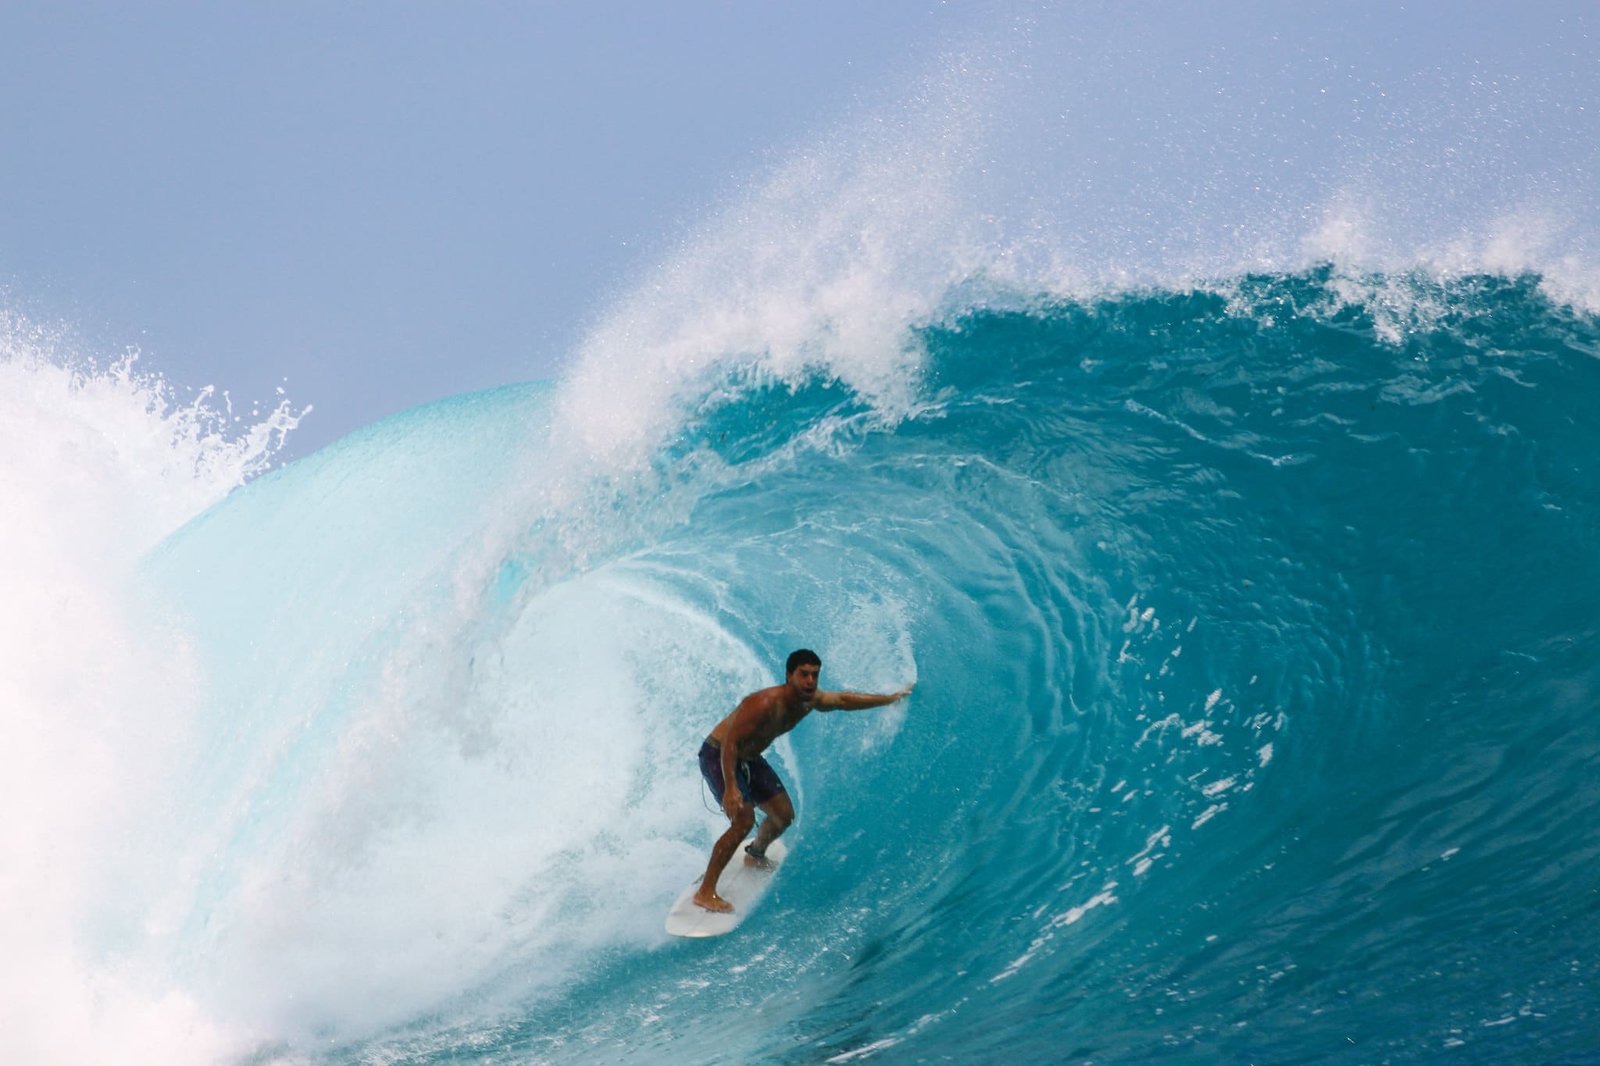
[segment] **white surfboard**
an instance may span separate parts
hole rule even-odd
[[[705,937],[720,936],[736,928],[754,908],[765,893],[789,853],[785,842],[779,838],[768,847],[766,855],[772,865],[768,868],[746,865],[743,844],[718,879],[717,894],[732,904],[735,909],[730,913],[711,912],[695,903],[693,897],[700,884],[699,879],[684,889],[667,915],[665,929],[670,934],[682,937]]]

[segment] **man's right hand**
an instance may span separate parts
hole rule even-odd
[[[744,805],[743,797],[738,788],[727,790],[723,798],[723,808],[727,816],[731,819],[735,818]]]

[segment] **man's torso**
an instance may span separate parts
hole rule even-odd
[[[739,707],[715,727],[709,738],[719,748],[732,723],[749,709],[744,721],[750,728],[739,738],[736,754],[739,759],[747,759],[760,754],[778,737],[791,730],[811,711],[813,705],[796,701],[792,703],[785,699],[786,686],[775,686],[752,694],[742,701]]]

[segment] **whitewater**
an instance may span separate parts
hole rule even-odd
[[[1081,19],[1062,40],[1029,25],[1020,45],[958,53],[892,107],[876,100],[715,204],[596,321],[561,377],[449,398],[382,420],[302,459],[280,460],[302,411],[284,397],[243,412],[213,390],[190,395],[129,355],[107,359],[13,309],[0,316],[0,708],[7,740],[0,752],[0,1038],[5,1062],[194,1064],[1026,1062],[1595,1062],[1600,968],[1600,722],[1600,264],[1595,254],[1597,92],[1580,19],[1543,52],[1545,79],[1499,75],[1485,56],[1386,85],[1334,59],[1289,77],[1281,103],[1198,90],[1253,82],[1206,42],[1130,38],[1101,50]],[[798,809],[789,861],[765,903],[734,935],[702,943],[667,938],[661,920],[724,824],[701,788],[694,754],[708,729],[800,645],[821,653],[824,687],[916,693],[884,711],[813,717],[774,750]],[[1082,61],[1068,104],[1021,73],[1065,53]],[[1115,75],[1133,56],[1171,60],[1164,81]],[[1047,148],[1021,164],[1003,150],[1043,127]]]

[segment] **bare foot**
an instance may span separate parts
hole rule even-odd
[[[772,869],[775,865],[764,855],[759,856],[747,850],[744,857],[744,862],[746,866],[762,869]]]
[[[692,900],[699,906],[710,911],[718,913],[731,913],[734,909],[730,903],[714,893],[707,897],[696,894]]]

